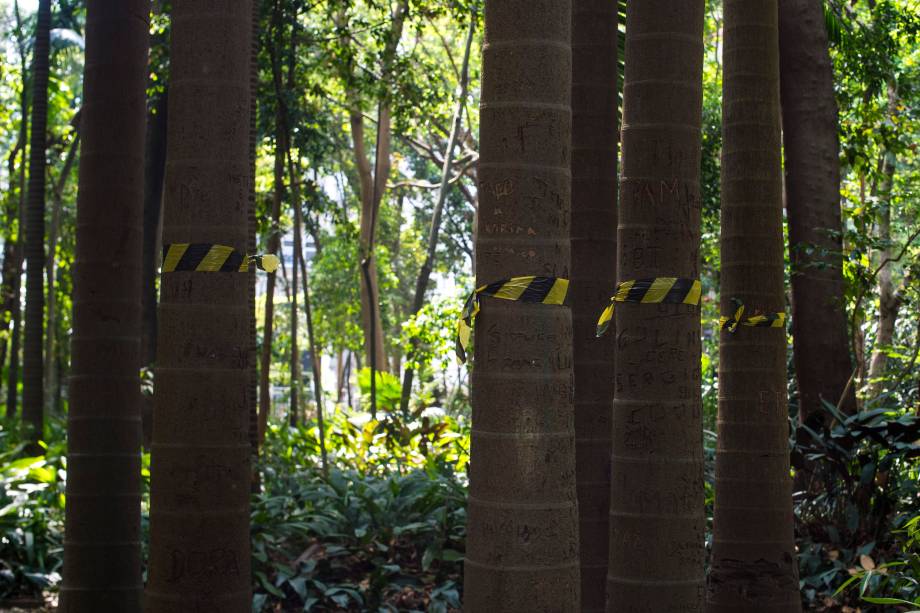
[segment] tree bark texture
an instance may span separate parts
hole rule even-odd
[[[707,595],[707,613],[793,613],[801,610],[792,511],[786,378],[786,329],[739,326],[733,334],[723,329],[720,342],[718,432],[712,562]],[[785,312],[779,86],[778,15],[776,0],[726,0],[723,6],[725,19],[721,245],[721,313],[733,313],[733,297],[743,302],[746,314]]]
[[[476,323],[472,380],[473,425],[467,551],[465,563],[465,610],[471,612],[578,611],[579,599],[578,511],[576,498],[571,315],[569,308],[486,299]],[[520,275],[570,276],[571,4],[568,0],[486,0],[481,115],[480,204],[476,242],[476,286]]]
[[[250,461],[249,426],[249,295],[250,273],[173,272],[162,276],[157,360],[150,525],[150,564],[145,611],[155,613],[181,611],[250,612],[251,588],[249,529]],[[171,79],[163,243],[203,242],[223,244],[245,252],[248,239],[251,0],[188,0],[174,5],[172,14]]]
[[[610,555],[608,578],[608,612],[697,612],[702,610],[704,595],[704,516],[700,361],[701,343],[700,314],[698,306],[663,304],[624,304],[616,307],[616,349],[611,468]],[[704,3],[700,0],[680,1],[653,0],[627,3],[622,155],[618,218],[618,282],[653,277],[699,278],[701,119]]]
[[[576,467],[580,528],[581,612],[604,611],[608,553],[610,485],[610,466],[615,335],[610,334],[600,339],[595,337],[595,324],[599,313],[606,307],[616,282],[616,227],[618,122],[617,63],[617,5],[609,0],[572,0],[573,15],[572,30],[573,65],[572,98],[572,137],[571,288],[575,393]]]
[[[68,429],[67,496],[61,610],[67,613],[139,613],[142,598],[141,519],[141,483],[140,352],[143,186],[149,4],[144,0],[88,0],[87,9],[86,54],[77,216],[76,255],[74,266],[74,324]]]
[[[30,440],[37,441],[43,437],[44,416],[43,389],[43,343],[44,297],[43,293],[44,263],[46,135],[48,96],[51,8],[51,0],[39,0],[32,63],[32,95],[29,174],[27,204],[25,217],[26,302],[23,347],[23,423],[29,429]]]
[[[780,69],[783,134],[785,153],[785,184],[791,261],[793,354],[799,395],[800,422],[818,426],[826,413],[822,408],[821,400],[837,405],[853,369],[848,341],[842,269],[839,148],[837,125],[837,109],[825,21],[821,3],[814,0],[779,0]],[[847,412],[855,411],[855,397],[852,385],[842,407]]]

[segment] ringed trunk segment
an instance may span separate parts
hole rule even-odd
[[[719,378],[720,382],[712,563],[707,598],[707,613],[793,613],[801,610],[796,557],[793,540],[792,483],[789,472],[786,373],[786,337],[784,328],[739,326],[734,333],[721,331]],[[722,234],[721,308],[724,315],[733,311],[732,298],[764,313],[785,311],[779,97],[778,13],[776,0],[725,0],[725,74],[723,83]]]
[[[108,611],[130,613],[140,612],[142,592],[141,528],[140,387],[141,278],[148,29],[148,3],[144,0],[90,0],[87,7],[86,58],[77,216],[76,259],[74,266],[74,333],[71,340],[73,355],[68,422],[68,470],[61,611],[72,613]]]
[[[485,298],[476,324],[472,381],[473,420],[467,553],[465,571],[465,609],[469,612],[578,611],[579,602],[578,514],[576,501],[571,314],[566,307]],[[569,276],[571,92],[571,3],[567,0],[486,0],[481,119],[480,205],[478,218],[476,271],[477,287],[514,276]]]
[[[250,466],[249,413],[250,377],[249,274],[170,272],[162,277],[152,460],[150,567],[144,610],[153,613],[193,610],[248,613],[251,609],[249,525]],[[245,252],[248,240],[250,77],[251,0],[186,0],[172,9],[170,114],[163,243],[214,242]]]
[[[699,306],[683,304],[621,304],[614,311],[617,336],[611,467],[610,556],[607,582],[608,612],[702,612],[705,589],[703,472],[700,363],[701,343]],[[704,3],[700,0],[680,1],[651,0],[627,3],[626,65],[622,135],[623,156],[618,211],[618,282],[654,277],[699,278],[701,121]]]
[[[616,284],[616,205],[617,197],[618,93],[617,89],[618,31],[617,4],[608,0],[572,0],[572,181],[571,248],[572,267],[570,292],[572,304],[575,396],[574,400],[576,443],[576,479],[579,509],[581,608],[582,613],[604,610],[608,552],[611,441],[615,335],[595,338],[594,322],[607,303],[610,293]]]

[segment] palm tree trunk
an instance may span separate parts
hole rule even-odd
[[[169,613],[180,610],[215,610],[231,613],[251,612],[251,581],[249,527],[251,452],[249,441],[249,274],[233,273],[172,272],[162,275],[159,325],[152,463],[149,572],[145,600],[146,613]],[[227,245],[244,253],[248,242],[250,75],[251,0],[217,3],[210,0],[187,0],[173,5],[170,64],[170,138],[168,144],[163,243],[210,242]]]
[[[68,422],[68,462],[63,584],[60,610],[69,613],[95,613],[101,611],[139,611],[142,597],[141,522],[141,428],[139,383],[141,306],[140,301],[143,219],[144,146],[148,35],[148,3],[144,0],[89,0],[87,7],[86,55],[82,125],[83,146],[80,162],[74,277],[74,316],[73,353]],[[66,167],[58,185],[66,180]]]
[[[572,163],[572,212],[571,216],[573,349],[575,388],[576,473],[580,527],[581,612],[604,611],[608,553],[613,380],[615,335],[611,334],[599,339],[595,337],[595,323],[616,281],[616,223],[618,119],[617,63],[618,55],[617,3],[604,0],[573,0]]]
[[[837,124],[837,109],[825,21],[821,3],[813,0],[779,0],[780,67],[783,133],[785,153],[785,183],[792,275],[792,322],[796,379],[799,392],[799,416],[801,422],[817,428],[827,413],[822,409],[822,399],[836,405],[844,391],[853,368],[847,332],[842,265],[839,147]],[[848,413],[855,410],[855,396],[852,385],[841,407]]]
[[[617,342],[611,467],[610,550],[607,611],[702,611],[704,589],[704,517],[700,362],[701,344],[699,308],[681,304],[624,304],[615,309]],[[618,210],[618,282],[655,277],[699,278],[700,218],[700,172],[704,1],[703,0],[627,2],[622,133],[622,164]]]
[[[794,613],[801,610],[796,553],[794,544],[788,430],[785,327],[738,327],[734,333],[722,330],[720,346],[718,437],[716,468],[713,549],[707,604],[707,613]],[[732,298],[742,301],[746,308],[745,314],[785,312],[777,0],[726,0],[724,5],[725,27],[723,109],[721,276],[721,307],[723,315],[734,312]]]
[[[32,63],[32,97],[28,197],[25,223],[26,299],[23,350],[23,421],[28,430],[28,436],[34,442],[43,438],[44,421],[42,344],[43,338],[44,308],[43,281],[44,268],[46,133],[47,117],[50,42],[51,0],[39,0]]]
[[[573,612],[579,609],[578,511],[576,498],[571,314],[568,308],[486,299],[476,323],[472,377],[472,418],[470,486],[464,596],[466,612]],[[570,0],[486,0],[481,117],[480,202],[476,243],[476,286],[520,275],[568,276],[570,271],[571,7]]]

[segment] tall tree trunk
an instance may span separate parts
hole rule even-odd
[[[369,364],[377,370],[387,370],[387,366],[379,299],[379,288],[374,243],[378,212],[390,166],[390,120],[389,111],[381,101],[378,116],[375,171],[371,171],[371,165],[364,150],[364,135],[363,116],[360,111],[352,111],[350,119],[356,163],[361,181],[361,212],[359,228],[359,241],[363,280],[360,285],[361,316],[365,339],[365,355]],[[379,180],[382,175],[383,183]]]
[[[615,309],[617,337],[611,466],[610,551],[608,578],[608,611],[701,611],[704,597],[704,514],[700,368],[701,338],[699,307],[681,304],[624,304]],[[621,181],[618,210],[618,282],[655,277],[699,278],[701,117],[704,1],[648,1],[627,3]]]
[[[878,274],[879,310],[876,328],[875,341],[870,359],[867,373],[868,399],[876,398],[885,388],[884,376],[888,358],[887,353],[890,349],[894,339],[895,327],[900,308],[903,302],[903,294],[895,290],[892,275],[892,267],[890,263],[881,267]],[[894,171],[894,161],[886,159],[883,171],[883,185],[880,191],[880,196],[884,201],[879,211],[878,228],[878,238],[886,244],[879,252],[878,257],[880,264],[894,256],[891,246],[891,214],[890,197]]]
[[[24,257],[24,234],[26,202],[26,151],[25,146],[29,132],[28,128],[29,104],[27,70],[27,50],[26,37],[19,8],[18,1],[14,0],[14,12],[16,24],[16,39],[22,77],[22,84],[20,94],[20,115],[19,140],[23,145],[23,159],[20,164],[18,176],[18,226],[14,252],[13,274],[11,280],[11,293],[13,297],[10,350],[10,361],[8,370],[6,416],[11,418],[17,413],[22,314],[21,293],[22,272]]]
[[[21,217],[21,194],[16,190],[17,170],[17,160],[20,154],[25,154],[24,134],[20,134],[20,139],[9,154],[8,165],[9,188],[7,196],[6,226],[9,232],[4,237],[2,273],[2,281],[0,281],[0,373],[6,364],[6,358],[10,348],[11,327],[18,302],[18,296],[14,292],[14,287],[19,287],[15,277],[21,277],[21,225],[19,221]],[[19,175],[22,173],[23,163],[18,164]],[[19,230],[14,234],[12,230],[14,226]],[[0,390],[4,382],[0,381]],[[7,412],[11,415],[8,407]]]
[[[169,613],[179,610],[212,610],[231,613],[251,612],[251,579],[249,533],[250,460],[248,399],[249,389],[249,273],[169,272],[161,278],[152,468],[150,526],[150,557],[145,609],[146,613]],[[163,243],[209,242],[227,245],[244,253],[248,239],[250,72],[251,0],[215,3],[211,0],[186,0],[173,6],[170,69],[170,110]]]
[[[459,89],[453,121],[442,168],[441,180],[429,230],[426,258],[417,277],[411,316],[415,315],[421,310],[434,265],[443,211],[449,189],[448,183],[453,159],[453,152],[460,132],[468,91],[470,57],[476,22],[476,14],[470,15],[470,22],[459,81]],[[406,417],[409,412],[409,403],[414,375],[414,369],[408,361],[404,374],[401,395],[401,412]],[[417,350],[418,339],[412,338],[412,351]],[[398,368],[394,368],[394,372],[399,373]],[[410,354],[409,359],[415,357]]]
[[[61,612],[140,611],[142,594],[141,515],[140,322],[144,153],[149,4],[144,0],[88,0],[87,9],[86,54],[82,123],[83,144],[79,172],[74,279],[74,317],[73,354],[68,423],[68,463],[63,585],[61,592]]]
[[[895,290],[892,280],[892,267],[893,251],[891,245],[891,198],[896,166],[896,157],[894,152],[886,149],[881,166],[881,181],[877,195],[881,202],[878,221],[878,237],[884,245],[878,255],[880,268],[878,274],[879,308],[875,342],[867,370],[868,399],[876,398],[884,389],[885,385],[883,379],[888,359],[887,353],[893,342],[896,322],[903,299],[903,295]],[[889,116],[895,116],[897,112],[897,95],[893,81],[889,80],[887,88]]]
[[[476,324],[472,378],[472,435],[467,553],[465,563],[465,610],[469,612],[577,612],[579,605],[578,511],[576,497],[571,314],[568,308],[485,298]],[[570,0],[486,0],[481,116],[480,203],[476,244],[476,286],[523,274],[568,277],[570,268],[571,8]]]
[[[43,370],[42,353],[44,306],[43,284],[44,264],[46,133],[48,96],[51,7],[51,0],[39,0],[32,63],[32,96],[28,198],[25,223],[26,297],[23,350],[23,422],[29,431],[28,436],[34,442],[42,438],[44,426],[43,401]]]
[[[48,234],[48,256],[46,264],[47,323],[45,341],[44,369],[45,381],[44,385],[46,409],[49,413],[55,411],[59,376],[57,370],[57,305],[55,284],[56,250],[60,228],[63,203],[63,193],[70,175],[79,145],[80,136],[79,129],[73,138],[60,175],[57,182],[53,187],[53,209],[51,223]]]
[[[156,280],[162,246],[161,238],[162,206],[166,159],[168,114],[168,90],[155,99],[147,116],[146,125],[143,233],[142,276],[141,300],[142,308],[141,352],[143,366],[151,366],[156,359],[157,313],[157,287]]]
[[[315,400],[322,469],[324,473],[328,473],[328,463],[325,436],[324,409],[321,375],[320,355],[316,347],[309,290],[309,285],[306,261],[302,250],[295,254],[300,265],[302,276],[303,301],[308,334],[309,352],[311,359],[313,385]],[[296,206],[295,211],[295,224],[301,224],[300,206]]]
[[[280,215],[285,191],[284,180],[285,153],[287,149],[286,138],[286,114],[280,60],[279,40],[281,23],[280,4],[276,3],[273,8],[271,38],[267,46],[271,56],[272,79],[275,97],[274,135],[275,133],[273,185],[271,223],[266,249],[271,253],[276,253],[281,257],[280,249],[281,245]],[[263,342],[261,351],[259,373],[259,440],[261,444],[264,440],[271,408],[270,370],[271,366],[273,336],[274,302],[277,274],[270,274],[266,281],[266,299],[263,326]]]
[[[289,181],[292,196],[291,203],[295,220],[293,238],[293,251],[291,276],[290,327],[290,395],[289,422],[290,426],[296,426],[299,419],[299,395],[301,383],[301,375],[300,354],[298,345],[299,321],[298,298],[297,299],[299,271],[297,254],[301,251],[301,228],[297,221],[300,217],[299,210],[301,205],[299,185],[300,179],[299,175],[295,174],[295,168],[291,159],[290,145],[285,153],[288,159]]]
[[[723,329],[720,343],[718,445],[716,452],[715,505],[712,560],[707,601],[707,613],[793,613],[801,610],[792,510],[786,377],[786,328],[741,326],[733,333]],[[733,298],[745,304],[744,316],[785,312],[777,0],[725,0],[723,111],[721,274],[721,312],[734,313]]]
[[[387,370],[387,364],[380,307],[376,259],[374,252],[374,239],[379,209],[385,189],[391,166],[391,125],[390,92],[386,90],[378,104],[377,134],[373,166],[366,152],[363,116],[359,96],[355,90],[347,93],[350,107],[349,118],[355,164],[358,172],[361,204],[359,239],[363,269],[360,290],[362,324],[365,338],[365,353],[369,365],[376,366],[376,370]],[[398,0],[391,16],[389,38],[384,48],[381,70],[381,82],[387,87],[393,71],[398,46],[409,9],[409,0]],[[346,17],[342,12],[336,16],[337,25],[344,26]],[[349,44],[348,39],[342,39],[343,44]],[[377,379],[372,378],[372,387]]]
[[[843,394],[853,368],[848,340],[842,269],[839,148],[832,64],[829,56],[826,26],[821,3],[814,0],[779,0],[779,36],[783,137],[785,149],[785,183],[792,275],[792,324],[794,344],[794,361],[799,394],[799,420],[815,428],[827,414],[822,407],[822,400],[836,405]],[[851,386],[841,407],[847,412],[855,411],[855,395]]]
[[[615,334],[599,339],[595,337],[595,323],[616,283],[616,203],[617,197],[618,93],[617,88],[618,32],[617,3],[606,0],[573,0],[572,135],[571,295],[574,332],[573,344],[575,392],[576,469],[580,527],[581,612],[604,611],[608,553],[613,380]]]

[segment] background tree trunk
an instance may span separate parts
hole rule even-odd
[[[278,254],[282,261],[280,217],[285,190],[284,181],[285,153],[287,149],[286,131],[287,113],[283,89],[280,59],[281,29],[281,3],[274,3],[272,11],[270,38],[267,42],[271,62],[272,80],[275,96],[274,132],[275,136],[272,206],[271,211],[271,224],[267,244],[267,252]],[[259,439],[260,445],[264,441],[272,405],[270,379],[272,348],[274,337],[274,297],[277,280],[277,274],[269,274],[266,280],[266,299],[263,326],[263,342],[260,359],[259,378]]]
[[[616,283],[616,205],[617,195],[618,93],[617,88],[618,32],[617,3],[606,0],[573,0],[572,161],[572,203],[571,226],[572,279],[571,296],[574,337],[573,341],[575,393],[576,466],[580,527],[581,612],[604,611],[608,553],[610,486],[610,466],[615,335],[610,334],[598,340],[595,335],[597,316],[607,305]]]
[[[291,158],[290,139],[290,131],[287,139],[288,147],[285,153],[288,163],[288,171],[291,194],[292,213],[294,220],[292,269],[291,273],[290,312],[290,391],[289,423],[292,427],[297,425],[300,417],[300,407],[299,398],[301,386],[301,367],[298,340],[299,329],[298,288],[299,268],[297,255],[301,250],[301,231],[299,210],[301,206],[299,183],[301,178],[295,172],[295,168]]]
[[[44,415],[43,408],[43,363],[42,356],[44,312],[43,280],[45,257],[44,247],[45,205],[46,130],[47,120],[50,41],[51,0],[39,0],[32,63],[32,98],[28,197],[25,218],[26,299],[23,350],[23,421],[33,442],[43,438]]]
[[[720,346],[718,439],[716,467],[713,549],[707,601],[707,613],[794,613],[801,610],[793,521],[789,459],[785,329],[738,326],[735,332],[722,331]],[[721,313],[733,314],[733,297],[745,303],[745,317],[758,313],[771,314],[785,311],[779,87],[778,16],[776,0],[724,0],[724,50],[721,251]]]
[[[894,339],[895,327],[898,315],[903,299],[903,294],[895,291],[892,276],[893,253],[892,244],[891,219],[892,191],[896,166],[896,156],[893,151],[885,150],[881,168],[882,179],[877,194],[880,201],[878,216],[878,237],[884,245],[878,254],[880,268],[878,274],[879,308],[875,341],[866,376],[868,386],[867,393],[869,399],[877,398],[885,388],[884,376],[888,359],[887,353],[890,349]],[[895,83],[890,78],[887,85],[888,109],[889,116],[896,116],[898,103]]]
[[[453,152],[459,137],[468,91],[470,57],[477,16],[473,13],[470,17],[470,22],[459,81],[459,89],[454,116],[442,167],[441,180],[429,230],[426,258],[418,274],[410,317],[416,315],[421,310],[434,265],[443,211],[449,189],[448,183],[453,159]],[[404,372],[400,403],[403,416],[408,416],[414,371],[410,362]],[[414,351],[418,345],[417,339],[413,339],[412,345]],[[394,372],[398,373],[399,369],[394,367]],[[415,359],[411,354],[408,359]]]
[[[390,92],[386,91],[378,104],[377,134],[373,167],[366,152],[363,117],[359,95],[355,90],[346,93],[350,107],[349,116],[354,158],[359,177],[359,189],[361,204],[359,239],[362,260],[366,260],[366,270],[367,280],[362,279],[360,287],[362,325],[365,333],[365,353],[369,365],[376,365],[376,369],[386,371],[387,364],[380,307],[376,261],[373,247],[379,208],[384,194],[391,167],[391,114],[389,98]],[[398,46],[409,9],[409,0],[398,0],[391,16],[389,39],[384,49],[381,70],[381,82],[387,84],[391,77]],[[336,17],[340,27],[348,17],[341,12]],[[349,44],[347,40],[343,40],[343,44]]]
[[[73,357],[68,424],[67,498],[61,611],[68,613],[98,613],[102,611],[139,611],[142,597],[141,554],[140,362],[141,284],[144,153],[149,5],[146,0],[88,0],[83,120],[76,232],[76,256],[74,266],[74,314]]]
[[[468,535],[465,564],[465,610],[471,613],[499,611],[507,612],[577,611],[579,606],[578,519],[575,484],[574,412],[572,405],[572,319],[568,308],[485,298],[476,324],[472,378],[472,421]],[[523,274],[568,277],[570,269],[571,3],[567,0],[486,0],[481,117],[480,202],[476,243],[476,286]]]
[[[610,557],[608,576],[608,611],[701,611],[704,597],[704,516],[700,358],[700,308],[686,305],[623,304],[615,309],[617,337],[611,470]],[[673,2],[652,0],[627,3],[621,181],[618,216],[618,282],[658,276],[699,279],[701,119],[704,3],[700,0]]]
[[[231,613],[251,612],[251,578],[249,533],[250,461],[248,397],[249,393],[249,274],[235,273],[172,272],[162,276],[158,339],[150,523],[150,556],[145,608],[146,613],[171,613],[178,610],[214,610]],[[170,108],[163,243],[202,242],[228,245],[241,252],[246,250],[248,235],[250,75],[251,0],[215,3],[211,0],[186,0],[173,6],[170,69]]]
[[[142,365],[150,367],[156,359],[157,313],[157,285],[156,281],[162,249],[161,232],[163,191],[166,159],[168,112],[168,91],[155,98],[147,117],[145,151],[144,218],[142,285],[141,291],[142,317],[141,345]]]
[[[28,135],[29,98],[28,94],[29,88],[27,64],[27,52],[26,37],[19,9],[18,2],[14,0],[14,12],[16,24],[16,38],[21,72],[23,76],[20,94],[20,114],[19,141],[23,144],[22,155],[18,175],[18,226],[14,250],[13,273],[11,279],[11,294],[13,298],[11,320],[10,359],[8,371],[6,413],[7,417],[13,417],[17,413],[22,313],[21,288],[24,253],[24,235],[26,200],[26,143]]]
[[[779,38],[783,136],[785,151],[785,186],[792,274],[792,327],[794,343],[794,360],[799,396],[799,422],[818,427],[826,413],[822,408],[821,399],[836,405],[845,389],[853,369],[847,332],[847,318],[843,295],[839,149],[836,102],[826,26],[821,3],[814,0],[779,0]],[[841,407],[847,412],[855,411],[855,386],[851,386]]]
[[[320,354],[316,346],[309,289],[309,284],[306,261],[302,250],[295,254],[300,265],[302,276],[303,301],[308,335],[309,352],[311,359],[313,387],[315,399],[317,425],[319,436],[319,443],[321,454],[321,464],[324,474],[328,474],[328,463],[325,437],[324,408],[321,374]],[[300,224],[299,206],[295,215],[295,223]]]
[[[52,188],[53,198],[53,209],[51,223],[48,234],[48,256],[46,263],[47,322],[45,341],[44,369],[45,381],[44,386],[46,411],[50,412],[55,410],[59,387],[59,374],[57,370],[57,323],[58,319],[55,283],[56,255],[63,205],[63,192],[69,179],[79,145],[80,134],[78,129],[72,141],[58,180]],[[76,122],[80,122],[79,113]]]

